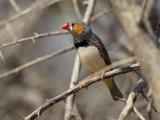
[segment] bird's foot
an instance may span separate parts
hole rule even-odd
[[[85,83],[83,80],[79,82],[80,88],[82,88]]]
[[[99,75],[102,80],[103,80],[105,76],[105,72],[107,71],[104,71],[99,74]]]

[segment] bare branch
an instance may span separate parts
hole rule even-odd
[[[139,26],[142,10],[142,9],[133,2],[134,3],[129,4],[128,1],[122,0],[117,0],[115,1],[109,0],[114,12],[119,19],[127,34],[133,46],[134,52],[138,60],[142,66],[142,71],[147,81],[149,86],[153,92],[153,96],[155,100],[156,105],[160,110],[160,96],[158,96],[156,95],[160,93],[160,84],[158,80],[159,80],[160,76],[159,72],[160,70],[159,63],[160,57],[160,53],[158,49],[153,42],[148,34],[146,34],[144,30],[142,30]],[[149,0],[153,3],[154,3],[154,0]]]
[[[53,4],[60,2],[62,0],[53,0],[55,1],[49,0],[44,0],[46,1],[42,0],[38,0],[33,6],[32,4],[32,7],[27,8],[29,9],[23,10],[23,11],[19,13],[14,16],[13,16],[7,20],[4,21],[0,23],[0,27],[3,26],[5,26],[6,23],[10,23],[16,20],[21,18],[22,17],[27,16],[27,14],[34,12],[32,11],[37,11],[37,9],[42,9],[40,10],[44,9]]]
[[[119,116],[118,120],[125,120],[127,116],[128,116],[132,109],[134,104],[133,105],[133,100],[136,96],[137,95],[133,92],[131,92],[128,97],[126,102],[126,106],[124,107]]]
[[[153,99],[151,99],[148,104],[147,106],[148,118],[150,120],[152,119],[152,109]]]
[[[32,36],[31,36],[17,40],[11,42],[5,43],[0,46],[0,49],[3,49],[8,47],[14,45],[25,42],[30,41],[34,41],[34,42],[39,40],[39,38],[43,38],[46,37],[59,35],[68,34],[68,32],[66,31],[55,31],[51,32],[48,32],[39,34],[37,33]],[[98,18],[102,17],[107,14],[108,14],[109,11],[106,11],[102,12],[92,17],[91,22],[95,22]]]
[[[25,33],[31,29],[38,19],[39,19],[49,6],[60,2],[62,0],[37,0],[31,4],[28,8],[22,11],[17,13],[16,15],[12,16],[8,19],[1,21],[0,22],[0,37],[2,38],[4,38],[0,40],[2,41],[6,41],[17,40],[23,36],[24,36]],[[9,28],[8,30],[8,25],[10,27],[12,31],[11,32]],[[27,26],[26,24],[27,22]]]
[[[72,0],[73,6],[76,14],[79,19],[83,18],[82,17],[78,4],[78,0]]]
[[[38,38],[42,38],[46,37],[59,35],[68,34],[68,32],[66,31],[54,31],[52,32],[48,32],[39,34],[37,33],[32,36],[31,36],[17,40],[17,37],[16,40],[14,36],[13,36],[15,40],[15,41],[10,42],[2,44],[0,47],[0,49],[3,49],[8,47],[14,45],[22,43],[29,41],[33,41],[33,43],[34,43],[40,39]],[[109,11],[105,10],[107,11],[101,12],[91,18],[91,22],[94,22],[101,17],[103,17],[103,16],[108,14],[110,11]]]
[[[137,116],[140,120],[146,120],[144,117],[134,105],[133,107],[133,111]]]
[[[76,93],[84,88],[85,88],[97,82],[102,81],[101,77],[98,75],[100,74],[96,75],[95,75],[91,78],[92,77],[87,77],[87,78],[83,80],[83,84],[79,84],[68,90],[64,92],[53,98],[49,99],[42,105],[30,114],[27,116],[26,116],[24,120],[33,120],[38,117],[46,110],[50,107],[57,103],[58,102],[62,101],[66,99],[66,97],[71,96],[69,95],[74,94]],[[135,64],[134,64],[127,66],[116,68],[112,70],[107,72],[104,74],[104,78],[108,78],[113,76],[125,73],[137,70],[138,68],[139,70],[139,64],[137,63]]]
[[[126,101],[126,105],[125,106],[121,112],[119,116],[118,120],[125,120],[129,114],[132,110],[133,109],[135,113],[139,116],[140,119],[141,117],[141,120],[145,120],[143,116],[142,118],[142,116],[134,106],[134,102],[135,102],[138,95],[140,93],[144,90],[143,89],[146,85],[143,79],[140,79],[137,84],[129,95]]]
[[[133,108],[132,109],[133,111],[137,116],[140,120],[146,120],[144,117],[135,106],[133,103]],[[120,98],[119,99],[120,101],[124,102],[128,101],[126,99]],[[130,112],[122,114],[125,115],[125,114],[128,115],[129,113]],[[122,116],[125,117],[125,118],[122,119],[125,119],[126,117],[126,116]]]
[[[55,52],[55,51],[46,55],[45,55],[41,57],[39,57],[31,61],[16,68],[1,74],[0,75],[0,79],[2,79],[11,75],[16,74],[21,71],[32,66],[40,63],[44,61],[52,58],[62,54],[66,52],[74,49],[74,46],[70,46],[61,50],[59,50]]]
[[[20,12],[21,10],[19,6],[16,1],[17,0],[9,0],[10,3],[13,8],[16,12]]]
[[[148,0],[144,0],[143,3],[142,8],[143,6],[142,11],[141,19],[143,19],[146,13],[145,11],[147,7],[148,3]]]
[[[88,23],[89,23],[94,11],[94,8],[96,0],[88,0],[88,6],[85,13],[83,20],[83,22]]]
[[[75,111],[79,112],[78,111],[76,104],[74,102],[74,96],[75,98],[74,94],[70,96],[69,96],[66,101],[65,111],[64,120],[71,120],[72,115],[74,118],[77,118],[77,116],[78,115],[74,114],[73,110],[74,112],[76,108],[77,110]],[[71,80],[69,89],[70,88],[74,87],[78,82],[78,80],[80,69],[80,60],[78,54],[76,53],[74,66],[73,69]],[[80,120],[82,119],[80,118],[79,118]]]
[[[5,59],[3,55],[2,51],[0,51],[0,57],[3,61],[4,63],[5,61]]]
[[[94,22],[99,18],[109,14],[113,11],[110,10],[106,10],[104,11],[99,13],[95,15],[91,18],[91,21]]]
[[[151,4],[152,3],[147,0],[144,0],[143,3],[142,13],[141,18],[141,24],[144,25],[144,26],[148,33],[155,43],[156,44],[157,43],[157,39],[154,32],[151,24],[149,20],[149,14],[153,14],[149,12],[153,11],[152,10],[153,8],[153,3]]]
[[[8,47],[12,45],[18,44],[22,42],[27,42],[28,41],[35,40],[35,41],[39,40],[39,38],[47,37],[50,36],[54,36],[59,35],[66,34],[69,32],[63,31],[55,31],[53,32],[48,32],[40,34],[37,33],[33,36],[28,37],[24,38],[11,42],[2,44],[2,46],[0,48],[1,49]]]

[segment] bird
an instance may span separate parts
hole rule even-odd
[[[101,69],[107,66],[111,65],[111,61],[108,53],[100,38],[94,33],[92,31],[90,25],[85,23],[82,21],[76,21],[74,22],[69,22],[65,23],[62,25],[62,29],[67,30],[73,36],[73,40],[75,48],[78,54],[83,66],[90,72],[92,73],[96,72]],[[123,98],[123,95],[117,86],[113,78],[114,77],[112,77],[104,80],[103,80],[105,85],[107,86],[110,92],[113,99],[114,100],[118,100],[119,98]]]

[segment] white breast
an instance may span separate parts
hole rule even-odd
[[[82,63],[90,72],[95,72],[106,66],[106,65],[102,57],[101,57],[97,48],[93,46],[88,46],[90,47],[79,47],[77,51],[78,51],[78,54]]]

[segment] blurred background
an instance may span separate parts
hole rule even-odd
[[[1,120],[22,120],[22,116],[26,116],[43,103],[47,98],[51,98],[61,93],[69,88],[75,55],[75,51],[73,50],[49,60],[48,60],[12,75],[2,79],[0,79],[0,116]],[[18,40],[22,38],[32,36],[36,33],[43,33],[57,31],[61,30],[62,24],[69,21],[79,20],[74,9],[72,0],[60,0],[54,4],[55,0],[0,0],[0,46],[6,43]],[[0,59],[0,72],[1,74],[17,67],[46,54],[57,50],[65,48],[73,44],[72,36],[68,34],[63,35],[51,36],[41,38],[34,43],[29,41],[14,45],[1,49],[1,51],[5,60]],[[116,120],[125,103],[118,101],[119,102],[114,102],[103,83],[99,82],[91,86],[86,90],[82,90],[76,94],[75,102],[76,102],[82,119],[87,120]],[[113,62],[118,61],[133,56],[132,48],[126,36],[112,12],[110,12],[102,16],[95,20],[91,25],[93,30],[103,41]],[[138,79],[137,75],[134,73],[135,72],[121,75],[115,77],[117,83],[126,97],[134,86]],[[48,109],[38,120],[60,120],[64,119],[65,102],[61,102]],[[94,12],[94,15],[106,11],[111,10],[106,0],[97,0]],[[147,115],[146,109],[147,105],[145,101],[139,97],[136,103],[139,109],[145,117]],[[82,17],[86,7],[83,0],[78,0],[78,3]],[[80,74],[80,80],[87,76],[90,73],[82,67]],[[155,6],[155,12],[157,18],[160,13],[158,9],[160,4],[159,0]],[[139,120],[133,113],[128,118],[128,120]],[[153,112],[153,120],[158,120],[160,117],[158,114]],[[137,4],[142,5],[143,0],[137,0]],[[16,2],[16,7],[14,2]]]

